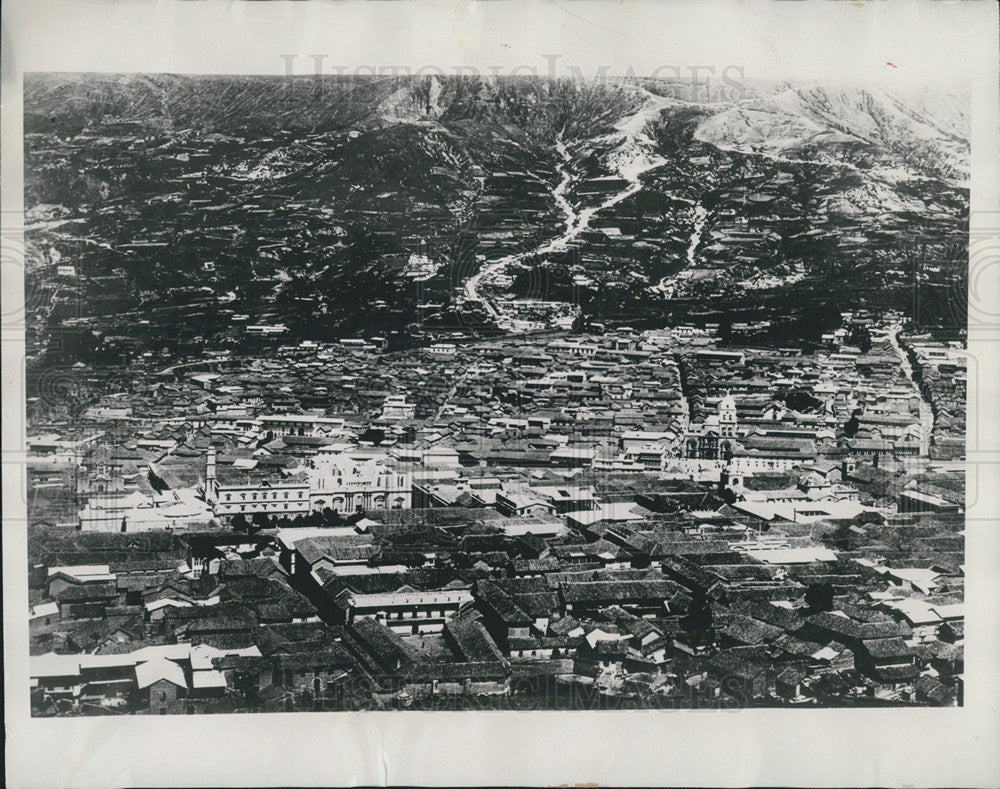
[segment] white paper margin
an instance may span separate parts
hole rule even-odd
[[[30,719],[27,666],[23,334],[14,318],[24,298],[20,270],[5,264],[2,279],[3,493],[4,635],[7,779],[12,787],[204,786],[445,784],[630,785],[1000,786],[1000,709],[998,705],[1000,460],[1000,353],[1000,260],[980,260],[972,272],[981,319],[970,328],[968,472],[966,697],[963,709],[751,710],[737,712],[326,713],[226,716]],[[346,2],[286,3],[60,0],[6,0],[2,21],[2,202],[4,256],[17,254],[22,204],[21,78],[25,71],[69,71],[284,74],[283,55],[294,54],[296,73],[311,73],[316,54],[324,66],[495,67],[508,74],[518,66],[577,66],[590,75],[603,65],[642,74],[664,64],[680,68],[742,66],[747,77],[808,77],[833,80],[968,80],[973,92],[972,240],[1000,236],[1000,149],[998,145],[997,10],[992,0],[877,2],[674,2],[567,0],[548,2]]]

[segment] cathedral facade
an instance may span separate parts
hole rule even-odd
[[[718,414],[707,417],[703,423],[692,425],[684,440],[684,457],[690,459],[727,461],[732,458],[738,427],[736,404],[731,394],[727,393],[719,403]]]

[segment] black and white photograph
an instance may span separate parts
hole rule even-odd
[[[25,68],[19,89],[23,210],[18,209],[23,347],[20,552],[17,557],[27,650],[21,688],[31,719],[71,727],[82,719],[211,716],[217,722],[284,715],[304,728],[342,713],[390,712],[394,721],[458,713],[460,722],[499,712],[566,714],[702,712],[727,719],[765,709],[795,722],[827,710],[918,716],[940,707],[958,713],[982,690],[966,678],[966,613],[977,601],[966,590],[969,507],[992,481],[966,473],[975,455],[980,365],[970,346],[973,301],[996,271],[977,268],[972,200],[975,88],[967,78],[912,79],[890,58],[876,74],[771,74],[735,57],[710,64],[575,67],[572,54],[543,54],[524,66],[336,67],[336,54],[267,52],[271,71]]]
[[[968,203],[968,95],[924,87],[909,95],[873,86],[640,79],[575,80],[538,77],[260,77],[28,74],[25,83],[28,496],[32,706],[36,715],[215,713],[256,710],[655,706],[957,705],[963,698],[965,315]]]

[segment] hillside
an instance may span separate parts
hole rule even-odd
[[[693,102],[678,81],[595,82],[463,77],[253,77],[153,75],[32,74],[25,81],[26,177],[30,354],[115,360],[161,345],[180,353],[241,342],[246,323],[282,323],[299,339],[378,333],[405,344],[425,332],[507,329],[573,318],[646,325],[690,315],[694,303],[705,316],[734,312],[781,317],[816,299],[828,315],[859,302],[906,308],[916,285],[940,293],[961,292],[968,207],[968,102],[957,92],[749,82],[738,95]],[[512,296],[540,298],[566,305],[525,319],[521,305],[497,306]],[[57,274],[58,264],[73,264],[74,275]]]

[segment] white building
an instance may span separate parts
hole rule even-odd
[[[205,499],[216,516],[246,515],[256,513],[279,515],[292,515],[310,512],[309,482],[303,479],[251,479],[249,475],[245,481],[228,480],[219,482],[217,475],[215,450],[211,448],[208,452],[205,486]]]
[[[442,359],[451,358],[455,356],[457,352],[457,347],[455,344],[447,343],[438,343],[429,346],[427,350],[430,355],[436,358]]]
[[[291,516],[329,508],[346,514],[369,509],[402,509],[411,507],[412,491],[410,475],[386,465],[387,456],[355,456],[330,448],[316,453],[307,467],[291,477],[252,478],[248,475],[245,481],[234,480],[220,481],[217,476],[214,450],[209,450],[205,486],[206,500],[217,516],[226,515],[262,513],[281,516]]]
[[[474,601],[469,588],[445,588],[438,590],[423,591],[415,590],[402,590],[386,593],[361,594],[346,590],[342,593],[341,602],[345,609],[347,623],[352,623],[356,618],[370,617],[398,633],[409,634],[440,632],[446,623],[462,606]]]
[[[415,418],[416,406],[415,404],[407,402],[405,395],[390,395],[386,399],[382,409],[380,417],[382,420],[393,421],[411,420]]]
[[[341,512],[354,512],[361,509],[410,509],[412,498],[412,485],[409,473],[400,471],[387,465],[387,456],[365,457],[353,457],[347,453],[320,451],[312,460],[308,472],[311,507],[318,510],[328,508]]]
[[[213,512],[206,503],[200,500],[192,489],[173,490],[149,497],[135,491],[125,495],[94,496],[78,514],[78,526],[81,531],[132,532],[159,530],[180,530],[205,528],[211,519]]]
[[[287,435],[321,437],[336,436],[345,434],[346,423],[344,419],[331,417],[326,417],[309,414],[279,414],[260,417],[260,423],[263,430],[276,436],[283,436]]]
[[[273,325],[246,325],[245,332],[250,335],[260,335],[264,336],[271,335],[279,335],[287,332],[287,327],[283,324],[277,324]]]

